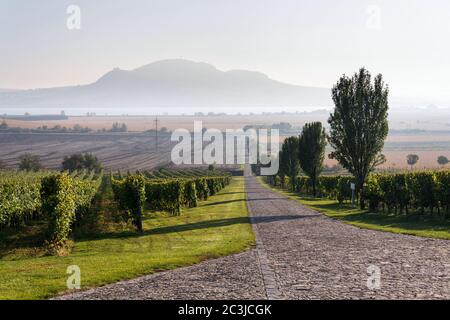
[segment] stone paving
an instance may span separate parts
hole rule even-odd
[[[126,300],[160,299],[164,300],[171,299],[266,299],[264,285],[260,271],[255,249],[218,259],[209,260],[190,267],[184,267],[169,271],[157,273],[127,281],[123,281],[113,284],[59,297],[55,299],[69,300],[74,299],[89,299],[99,300],[106,299],[113,300],[117,299]]]
[[[258,230],[259,240],[269,261],[269,269],[274,270],[276,288],[282,299],[394,299],[409,298],[427,299],[450,298],[450,241],[415,237],[357,228],[326,217],[264,187],[253,177],[246,177],[246,188],[248,205]],[[378,269],[380,273],[378,289],[376,278]]]
[[[61,299],[265,299],[420,299],[450,299],[450,241],[431,239],[360,229],[326,217],[261,185],[255,177],[246,176],[247,202],[257,240],[256,248],[243,253],[204,262],[197,265],[151,275],[61,297]]]

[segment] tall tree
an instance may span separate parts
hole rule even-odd
[[[65,157],[62,163],[62,169],[67,170],[71,172],[80,170],[85,169],[90,170],[88,171],[94,170],[98,173],[102,167],[97,157],[96,157],[90,153],[83,154],[74,154],[70,156]]]
[[[315,197],[317,193],[317,189],[316,187],[318,178],[323,169],[323,164],[327,139],[325,131],[320,122],[315,122],[311,123],[308,123],[304,125],[302,132],[299,138],[299,163],[301,168],[311,180],[313,189],[313,194]]]
[[[62,170],[67,170],[71,172],[76,171],[82,170],[83,166],[84,158],[82,154],[75,154],[73,155],[64,157],[62,164]]]
[[[34,155],[27,153],[19,157],[19,168],[20,170],[29,171],[38,171],[43,168],[43,167],[40,161],[40,157],[38,155]]]
[[[415,154],[411,154],[407,155],[407,164],[410,165],[411,169],[412,169],[415,164],[419,161],[419,156]]]
[[[280,168],[281,176],[287,176],[290,178],[293,191],[295,191],[295,180],[299,173],[300,169],[298,158],[299,138],[294,136],[292,137],[286,138],[282,146],[280,154]]]
[[[84,156],[84,160],[83,164],[86,169],[92,171],[90,170],[95,170],[96,172],[100,172],[102,168],[102,164],[100,162],[97,157],[90,153],[85,153]]]
[[[367,70],[363,68],[351,78],[343,75],[332,90],[332,95],[335,106],[334,112],[329,117],[330,130],[329,141],[334,150],[329,157],[335,159],[355,177],[357,190],[359,191],[361,208],[365,209],[364,192],[363,187],[369,173],[377,166],[385,162],[385,157],[381,152],[388,133],[388,88],[384,83],[381,74],[377,75],[372,84],[371,75]]]
[[[447,157],[443,156],[439,156],[437,159],[438,164],[444,166],[450,162],[450,161]]]

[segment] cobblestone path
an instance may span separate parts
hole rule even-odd
[[[255,177],[247,176],[245,180],[248,206],[257,240],[256,248],[243,253],[204,262],[197,265],[159,273],[90,290],[60,297],[64,299],[270,299],[385,299],[416,298],[423,299],[450,298],[450,241],[431,239],[360,229],[326,217],[262,186]]]

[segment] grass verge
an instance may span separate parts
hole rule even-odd
[[[432,238],[445,239],[450,240],[450,220],[435,216],[415,214],[405,215],[398,215],[383,213],[373,213],[353,207],[349,204],[340,204],[335,200],[307,197],[302,196],[296,193],[272,187],[268,184],[260,177],[258,177],[259,181],[265,186],[276,192],[284,195],[291,199],[296,201],[328,216],[360,228],[376,230],[401,234],[405,234],[423,237]]]
[[[146,213],[144,220],[144,233],[140,235],[128,230],[99,233],[94,236],[82,235],[74,244],[71,254],[64,257],[50,256],[29,253],[34,249],[24,243],[18,252],[3,253],[0,259],[0,299],[38,299],[47,298],[65,292],[67,276],[66,271],[69,265],[78,265],[81,270],[81,285],[84,289],[156,272],[194,264],[210,258],[215,258],[243,251],[253,245],[255,241],[247,211],[243,177],[234,177],[230,185],[206,201],[200,202],[198,207],[184,210],[180,216],[175,217],[169,216],[165,213]]]

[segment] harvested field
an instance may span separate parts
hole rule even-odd
[[[107,133],[81,134],[0,134],[0,158],[10,167],[16,166],[20,155],[26,152],[30,152],[40,155],[48,168],[58,168],[64,156],[79,152],[91,152],[98,156],[107,168],[128,170],[149,169],[169,163],[170,159],[170,150],[169,137],[160,140],[160,147],[157,153],[155,147],[155,139],[150,135],[141,132],[155,128],[155,116],[99,116],[72,116],[67,119],[34,121],[15,120],[7,119],[7,123],[10,127],[33,128],[44,126],[51,128],[57,125],[69,128],[78,125],[96,130],[110,129],[113,123],[117,122],[126,124],[130,132],[126,134]],[[387,137],[384,152],[388,161],[381,168],[407,168],[406,156],[411,153],[419,155],[420,160],[416,168],[438,168],[437,157],[443,155],[450,158],[450,134],[444,130],[445,126],[437,124],[437,120],[433,118],[436,124],[434,129],[444,131],[435,131],[404,133],[394,132]],[[305,122],[318,121],[327,122],[328,112],[309,112],[294,114],[249,115],[176,116],[168,115],[158,116],[158,128],[166,127],[170,131],[180,128],[193,130],[194,121],[203,121],[203,128],[216,128],[221,130],[242,128],[248,125],[270,125],[275,123],[286,122],[297,128],[303,126]],[[416,124],[422,129],[430,129],[430,125],[421,127],[421,123],[405,122],[406,120],[397,116],[390,119],[390,124],[393,129],[407,129]],[[326,157],[325,161],[326,165],[333,165],[337,163]],[[298,134],[294,131],[285,135]]]
[[[151,169],[166,164],[170,163],[170,136],[158,137],[158,151],[156,151],[156,141],[154,136],[142,134],[16,134],[3,134],[0,134],[0,158],[9,167],[16,167],[20,156],[25,153],[29,152],[40,156],[43,164],[46,168],[55,169],[59,168],[64,157],[76,153],[90,152],[96,155],[106,168],[115,170],[120,169],[133,171],[138,170]]]

